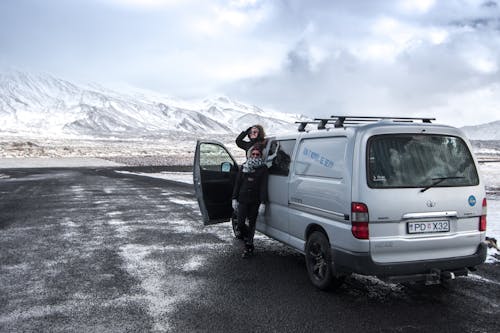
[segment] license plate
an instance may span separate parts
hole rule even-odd
[[[428,221],[424,222],[408,222],[408,233],[412,234],[419,233],[427,233],[450,232],[450,225],[449,221]]]

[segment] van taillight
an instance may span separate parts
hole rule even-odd
[[[351,226],[352,224],[351,231],[355,238],[362,239],[369,239],[369,227],[368,223],[369,219],[368,211],[368,207],[363,203],[352,202],[351,207]]]
[[[486,217],[487,213],[487,202],[486,198],[483,198],[482,207],[482,213],[480,217],[479,226],[479,231],[486,231],[487,221]]]

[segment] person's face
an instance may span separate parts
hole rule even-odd
[[[260,158],[261,156],[261,155],[260,151],[254,150],[251,153],[251,157],[254,158]]]
[[[252,127],[249,134],[249,138],[251,139],[255,139],[257,138],[259,133],[259,129],[255,127]]]

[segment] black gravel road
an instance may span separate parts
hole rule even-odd
[[[339,290],[332,292],[320,292],[309,283],[303,257],[277,242],[261,235],[256,238],[256,255],[248,260],[241,259],[241,244],[233,238],[228,223],[203,228],[191,185],[170,181],[117,173],[112,169],[36,169],[0,170],[0,332],[497,332],[500,315],[500,264],[484,264],[474,273],[445,285],[427,287],[390,284],[373,277],[351,276]]]

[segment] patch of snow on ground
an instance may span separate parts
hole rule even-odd
[[[124,171],[115,171],[115,172],[123,174],[128,174],[148,177],[162,179],[169,180],[186,183],[189,184],[193,184],[193,176],[192,172],[170,172],[164,171],[157,173],[132,172]]]
[[[487,208],[487,227],[486,236],[491,238],[495,238],[500,247],[500,200],[494,200],[490,199],[487,203],[488,207]],[[500,260],[495,257],[494,255],[500,256],[500,251],[493,248],[488,248],[488,254],[486,262],[488,263],[499,262]]]
[[[497,190],[500,186],[500,178],[499,180],[500,172],[500,162],[489,162],[487,163],[480,163],[479,166],[480,172],[487,189],[490,188],[497,188]]]
[[[475,280],[492,284],[495,284],[500,285],[500,283],[497,282],[483,277],[479,275],[475,274],[469,273],[467,277],[468,278]]]
[[[172,201],[171,202],[182,205],[197,205],[197,202],[193,200],[187,200],[175,198],[172,198],[168,200]]]
[[[205,258],[201,256],[193,256],[183,265],[182,269],[187,272],[190,272],[198,270],[201,266],[202,268],[204,261],[205,263]]]
[[[125,221],[117,219],[112,219],[108,221],[108,224],[113,225],[120,225],[125,224]]]
[[[128,244],[121,247],[121,254],[125,261],[125,267],[127,271],[141,282],[141,286],[145,295],[136,295],[137,299],[145,303],[154,322],[153,331],[168,331],[170,328],[168,321],[168,313],[174,310],[174,305],[179,302],[189,297],[190,294],[198,288],[198,283],[191,278],[189,279],[181,275],[167,274],[168,268],[163,261],[154,259],[154,254],[159,252],[163,253],[166,249],[156,246],[148,246],[132,244]],[[168,279],[163,278],[168,275]]]
[[[0,158],[0,169],[17,168],[46,168],[69,167],[111,167],[122,166],[122,164],[97,158],[66,157],[62,158]]]
[[[114,216],[121,215],[124,213],[120,211],[113,211],[111,212],[107,212],[106,215],[111,217]]]
[[[64,220],[66,221],[60,223],[62,227],[63,226],[74,228],[79,227],[79,225],[68,219]]]
[[[199,229],[192,226],[183,224],[181,223],[173,223],[171,222],[170,224],[171,228],[169,229],[173,232],[178,233],[194,233],[199,232]]]

